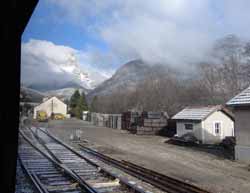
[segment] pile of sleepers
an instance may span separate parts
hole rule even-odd
[[[163,112],[138,112],[126,111],[128,112],[124,112],[121,114],[111,114],[93,113],[93,112],[87,115],[87,119],[91,121],[93,125],[104,127],[108,127],[110,128],[127,130],[131,133],[141,135],[153,135],[157,134],[164,128],[168,125],[168,117],[167,113]]]
[[[122,129],[124,130],[128,130],[132,132],[133,132],[134,128],[134,126],[138,125],[140,120],[140,114],[137,112],[133,112],[129,111],[127,112],[123,112],[122,115],[121,120],[122,118]]]
[[[134,134],[143,135],[153,135],[158,134],[160,130],[167,126],[169,116],[164,112],[140,112],[142,113],[136,112],[124,112],[122,115],[122,129],[128,130],[130,132]]]
[[[162,112],[142,112],[141,116],[140,121],[136,129],[136,134],[141,135],[154,135],[159,133],[163,128],[167,126],[168,122],[168,116],[166,113]]]

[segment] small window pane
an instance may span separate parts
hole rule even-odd
[[[221,128],[221,123],[217,122],[216,124],[215,122],[215,134],[220,134]]]
[[[220,128],[220,123],[215,123],[215,128],[218,129]]]
[[[188,130],[193,130],[193,124],[185,124],[185,129]]]

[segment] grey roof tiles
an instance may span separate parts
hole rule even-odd
[[[226,103],[228,105],[250,105],[250,85],[248,88],[244,90],[233,98]]]
[[[213,106],[195,107],[187,107],[178,113],[174,116],[173,115],[172,119],[181,120],[203,120],[208,116],[215,111],[222,109],[220,105],[215,105],[217,106]]]

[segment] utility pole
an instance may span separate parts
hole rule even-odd
[[[51,114],[50,116],[53,120],[54,118],[54,108],[53,97],[51,100]]]
[[[51,105],[51,112],[54,113],[54,105],[53,100],[52,98]]]

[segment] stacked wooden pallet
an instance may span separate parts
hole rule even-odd
[[[122,115],[122,129],[124,130],[128,130],[129,129],[131,116],[129,112],[123,112]]]
[[[166,116],[166,113],[160,112],[141,112],[143,113],[136,112],[132,112],[128,111],[130,112],[125,112],[121,114],[107,114],[95,113],[91,113],[90,119],[93,124],[99,126],[112,128],[116,129],[120,129],[127,130],[132,133],[140,135],[153,135],[158,134],[161,129],[162,131],[162,128],[166,127],[168,123],[168,116]]]
[[[134,127],[133,126],[138,124],[139,118],[139,113],[137,112],[133,112],[127,111],[129,112],[124,112],[122,115],[122,129],[127,130],[133,130]]]
[[[142,126],[138,126],[137,129],[137,134],[144,135],[153,135],[158,134],[159,131],[163,128],[167,126],[167,119],[165,118],[156,119],[152,119],[144,118],[143,120],[143,124]]]
[[[167,113],[159,112],[142,112],[141,116],[140,123],[137,128],[136,134],[141,135],[153,135],[158,134],[161,129],[167,126],[168,115],[167,117],[166,114]]]

